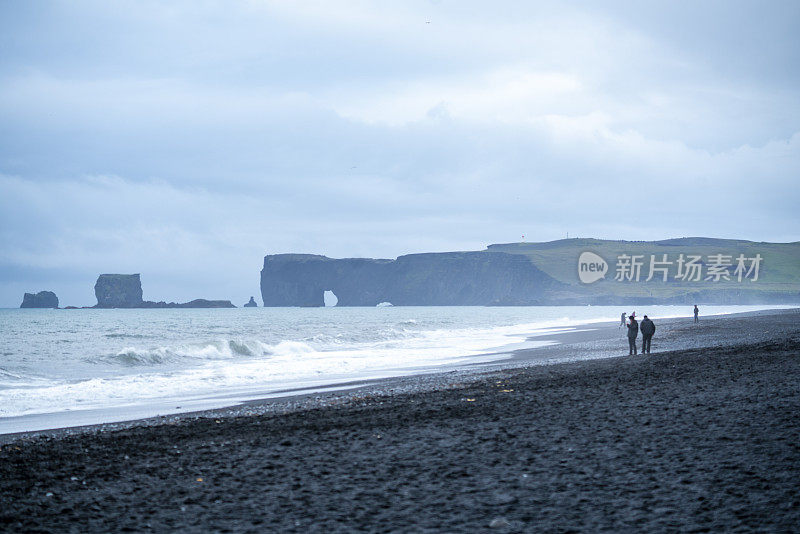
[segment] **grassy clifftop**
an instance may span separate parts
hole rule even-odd
[[[608,296],[665,299],[696,295],[727,294],[732,302],[739,295],[750,301],[759,300],[760,295],[769,300],[785,300],[795,293],[800,301],[800,242],[788,243],[771,243],[695,237],[657,241],[620,241],[585,238],[568,239],[539,243],[511,243],[490,245],[486,251],[519,254],[528,257],[534,265],[557,280],[568,284],[579,294],[589,296]],[[581,283],[578,276],[578,258],[585,251],[593,252],[603,258],[608,265],[606,277],[592,284]],[[620,257],[642,256],[637,260],[642,262],[639,280],[629,279],[615,280]],[[702,275],[699,281],[678,279],[678,260],[682,254],[685,261],[691,256],[699,256]],[[715,256],[730,256],[729,279],[706,279]],[[754,271],[740,281],[734,273],[739,255],[745,255],[748,270],[751,265],[750,259],[760,255],[761,259],[758,269],[758,279],[754,281]],[[658,261],[663,260],[666,253],[669,264],[656,264],[667,269],[667,281],[663,280],[663,272],[657,271],[651,280],[647,281],[652,255]]]

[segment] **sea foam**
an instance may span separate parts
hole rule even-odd
[[[642,309],[623,307],[439,308],[400,308],[260,309],[247,313],[213,310],[87,310],[74,313],[0,310],[0,353],[4,354],[0,371],[0,417],[143,405],[157,401],[164,405],[183,405],[187,400],[225,397],[254,398],[302,387],[421,372],[507,357],[513,349],[546,344],[529,338],[602,321],[618,321],[621,311],[648,313],[656,319],[690,314],[690,307],[653,306]],[[735,312],[777,307],[745,306],[705,307],[703,314]]]

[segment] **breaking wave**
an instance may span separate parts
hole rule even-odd
[[[262,359],[274,356],[307,354],[316,351],[306,343],[291,341],[284,341],[274,345],[265,344],[257,340],[238,340],[232,339],[202,343],[181,345],[174,347],[158,347],[146,349],[131,347],[127,347],[115,353],[106,355],[93,360],[98,363],[117,364],[128,366],[145,366],[192,361],[202,361],[246,359]]]
[[[42,332],[32,313],[5,312],[5,327],[0,338],[0,417],[141,405],[159,401],[184,405],[182,399],[208,399],[237,394],[244,398],[260,398],[264,394],[305,386],[314,386],[427,371],[446,365],[489,361],[505,358],[513,348],[552,343],[534,338],[571,326],[619,320],[620,307],[450,308],[410,308],[394,307],[381,310],[353,308],[325,309],[260,309],[258,313],[237,314],[212,310],[133,311],[122,313],[93,313],[90,321],[80,314],[47,315],[48,332]],[[684,307],[650,307],[647,311],[661,318],[687,313]],[[706,314],[747,311],[746,307],[707,307]]]

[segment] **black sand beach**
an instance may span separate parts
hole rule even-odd
[[[657,332],[653,354],[533,367],[530,362],[568,356],[571,350],[626,353],[621,339],[611,334],[585,332],[563,346],[524,352],[499,367],[387,382],[353,392],[264,403],[198,416],[173,417],[143,423],[6,438],[0,451],[0,528],[9,531],[243,531],[308,532],[613,531],[798,531],[800,514],[800,312],[711,319],[694,326],[682,320],[668,322]]]

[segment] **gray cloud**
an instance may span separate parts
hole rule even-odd
[[[407,252],[480,248],[491,242],[552,239],[570,235],[639,239],[700,235],[786,241],[797,240],[800,161],[800,106],[798,100],[798,9],[795,3],[653,4],[626,3],[531,6],[526,3],[411,2],[402,4],[245,2],[235,3],[52,3],[46,6],[5,2],[0,14],[0,306],[17,306],[23,290],[55,289],[67,304],[92,304],[91,284],[99,272],[143,272],[146,297],[180,300],[201,296],[242,300],[256,293],[261,256],[266,253],[293,251],[392,257]]]

